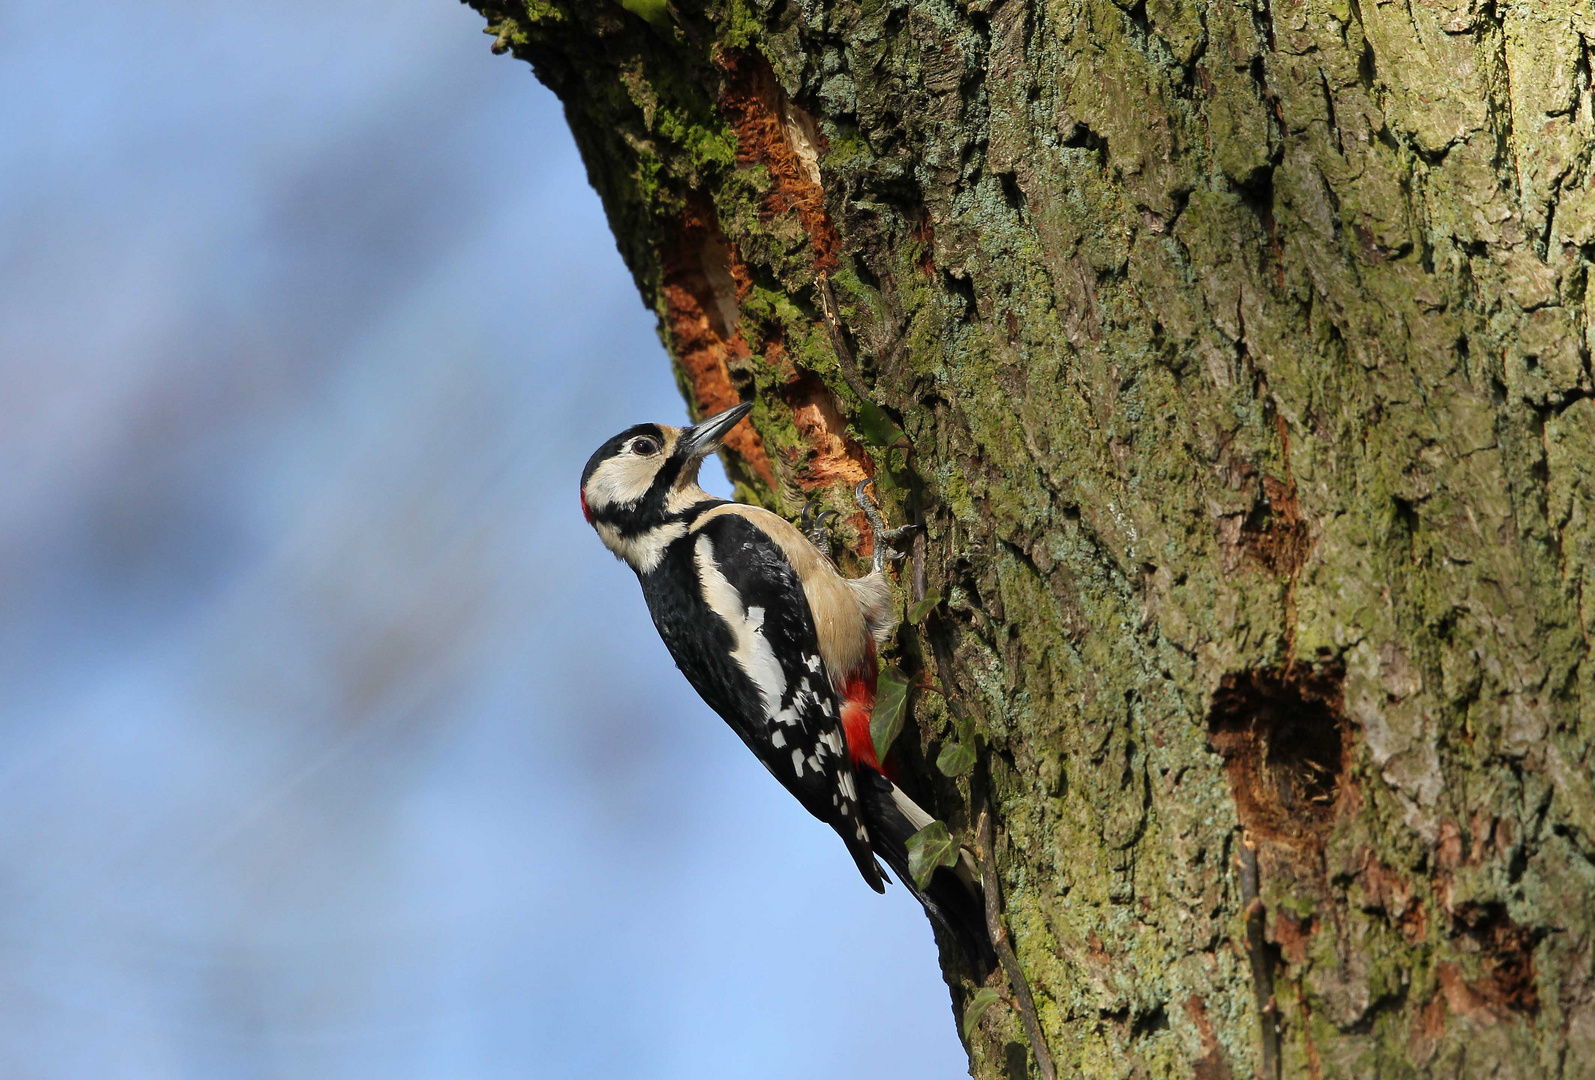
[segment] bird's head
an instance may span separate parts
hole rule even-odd
[[[745,402],[682,429],[658,424],[636,424],[606,441],[589,459],[580,478],[582,511],[611,551],[638,569],[638,540],[669,524],[688,507],[709,498],[696,481],[702,460],[721,446],[726,435],[753,407]]]

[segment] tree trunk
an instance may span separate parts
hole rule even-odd
[[[912,615],[890,656],[919,687],[896,753],[903,776],[1000,879],[1003,918],[1060,1077],[1595,1076],[1595,661],[1595,412],[1589,363],[1595,212],[1590,0],[711,0],[475,0],[497,37],[559,94],[626,259],[659,321],[695,414],[753,399],[755,428],[732,446],[739,495],[793,517],[812,495],[849,512],[852,483],[873,476],[890,518],[926,526],[899,578]],[[1039,1075],[1043,1066],[1019,1010],[1002,1002],[982,1013],[967,1043],[976,1078]],[[943,949],[959,1008],[976,992],[954,951]],[[997,826],[989,851],[976,834],[983,806]],[[868,545],[856,513],[840,536]]]

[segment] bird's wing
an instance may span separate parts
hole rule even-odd
[[[756,525],[738,514],[713,515],[672,545],[659,571],[643,579],[654,621],[678,665],[698,692],[805,808],[839,832],[868,883],[879,891],[884,884],[874,857],[841,722],[839,703],[821,657],[814,623],[801,582],[779,545]],[[698,581],[696,593],[675,583]]]

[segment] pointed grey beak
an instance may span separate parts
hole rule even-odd
[[[677,453],[683,453],[691,460],[698,460],[717,450],[731,429],[753,409],[752,403],[741,403],[712,416],[683,431],[677,444]]]

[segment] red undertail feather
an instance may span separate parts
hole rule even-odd
[[[838,688],[842,698],[841,717],[850,757],[855,766],[861,764],[869,766],[877,771],[881,770],[870,732],[870,721],[877,688],[877,678],[875,654],[872,647],[862,662],[842,679]]]

